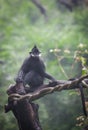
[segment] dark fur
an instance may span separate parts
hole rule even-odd
[[[27,84],[30,85],[32,91],[33,91],[43,84],[45,78],[49,79],[50,80],[55,81],[55,79],[50,75],[45,72],[45,67],[44,63],[39,56],[40,52],[36,46],[34,46],[34,47],[30,53],[29,57],[27,58],[26,59],[23,63],[23,64],[20,69],[18,73],[18,75],[16,79],[16,81],[17,83],[22,82],[23,82],[25,86]]]

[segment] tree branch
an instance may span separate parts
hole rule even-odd
[[[87,80],[88,76],[88,75],[84,75],[86,76],[83,76],[77,79],[71,81],[71,80],[66,81],[62,80],[58,80],[57,83],[53,82],[46,85],[40,86],[38,90],[34,92],[23,95],[15,94],[15,93],[10,95],[9,98],[10,100],[14,100],[21,101],[19,100],[30,99],[28,100],[33,101],[40,98],[40,97],[44,97],[43,96],[54,92],[55,91],[59,91],[63,90],[74,89],[79,88],[79,84],[82,83],[83,87],[87,88],[88,86],[88,78]]]
[[[45,18],[47,22],[47,16],[45,7],[40,3],[40,0],[32,0],[32,1],[35,5],[45,17]]]
[[[8,102],[9,103],[5,105],[5,112],[9,112],[11,110],[16,118],[18,123],[19,130],[42,130],[39,120],[38,113],[38,105],[31,102],[32,101],[33,101],[40,98],[41,97],[42,97],[47,94],[53,93],[55,91],[67,90],[72,89],[79,88],[80,82],[83,87],[88,88],[88,75],[84,76],[83,76],[78,79],[72,80],[74,81],[69,80],[67,81],[63,80],[59,80],[56,82],[48,83],[50,84],[40,86],[36,91],[31,93],[30,90],[28,94],[28,90],[23,86],[23,83],[16,84],[12,86],[11,85],[7,91],[8,96],[9,94]]]

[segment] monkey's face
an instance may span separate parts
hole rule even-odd
[[[36,46],[34,46],[30,53],[30,56],[33,57],[40,57],[41,55],[40,51],[39,50]]]
[[[38,58],[42,55],[40,54],[34,53],[30,53],[31,58],[32,57]]]

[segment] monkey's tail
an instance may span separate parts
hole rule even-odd
[[[81,98],[83,110],[85,116],[87,117],[87,113],[85,103],[85,99],[83,91],[83,87],[82,84],[79,84],[80,91],[81,95]]]

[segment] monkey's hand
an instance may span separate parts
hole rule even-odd
[[[16,83],[15,86],[21,87],[19,86],[24,86],[23,83],[24,82],[18,82],[20,83]]]
[[[59,84],[58,83],[57,81],[56,81],[51,81],[53,82],[49,82],[48,87],[54,87]]]

